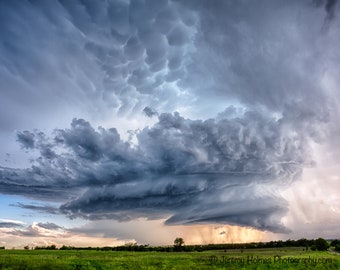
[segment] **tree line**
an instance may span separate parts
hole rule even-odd
[[[340,240],[336,240],[328,241],[322,238],[312,239],[308,239],[302,238],[298,240],[291,240],[291,239],[284,241],[282,240],[266,242],[237,243],[212,244],[202,245],[185,245],[183,238],[175,238],[174,245],[168,246],[161,246],[139,245],[136,243],[128,243],[124,245],[112,247],[111,246],[101,247],[85,247],[63,246],[58,250],[86,250],[109,251],[127,251],[144,252],[148,251],[165,252],[176,252],[180,251],[185,252],[191,252],[196,251],[198,252],[210,250],[222,250],[239,249],[241,252],[246,249],[276,248],[293,247],[301,247],[306,250],[324,251],[331,247],[336,251],[340,253]],[[33,248],[36,250],[57,250],[56,245],[52,245],[48,246],[37,246]],[[24,249],[30,249],[27,245]]]

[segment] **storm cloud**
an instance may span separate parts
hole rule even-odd
[[[337,153],[339,124],[338,70],[340,54],[337,48],[340,43],[338,9],[338,1],[280,1],[158,0],[104,1],[100,4],[89,1],[0,1],[0,80],[1,84],[0,99],[0,139],[16,134],[17,142],[33,161],[25,168],[0,165],[0,193],[23,196],[34,200],[57,203],[59,207],[18,203],[19,208],[54,214],[63,214],[71,218],[130,220],[142,217],[150,219],[166,219],[166,225],[220,223],[247,226],[277,232],[288,232],[281,221],[289,205],[279,193],[299,179],[304,169],[315,165],[314,145],[327,145],[331,153]]]
[[[41,153],[32,168],[24,170],[15,170],[8,168],[1,168],[1,184],[6,187],[2,192],[20,194],[38,199],[53,199],[61,203],[59,211],[72,218],[105,219],[110,218],[124,221],[140,217],[155,218],[168,217],[167,224],[225,223],[256,227],[263,230],[284,231],[280,219],[286,208],[285,202],[277,195],[272,193],[272,187],[286,185],[297,179],[305,166],[310,166],[311,162],[308,144],[308,134],[297,132],[292,133],[292,127],[283,118],[279,119],[255,111],[240,111],[231,106],[216,118],[204,121],[185,119],[177,113],[160,115],[157,123],[152,127],[137,132],[138,145],[132,145],[120,139],[116,128],[106,129],[99,127],[96,131],[89,123],[82,119],[73,119],[70,129],[57,129],[53,138],[47,138],[37,131],[33,133],[25,132],[18,133],[18,137],[22,139],[22,134],[29,134],[35,142],[35,149]],[[57,148],[59,152],[51,157],[44,155],[46,145],[50,145],[49,151],[55,153]],[[290,130],[289,134],[285,133],[286,128]]]

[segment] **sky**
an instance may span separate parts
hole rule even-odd
[[[98,0],[2,0],[0,7],[0,247],[19,248],[29,245],[115,246],[133,242],[154,245],[171,245],[176,237],[183,237],[187,244],[263,241],[306,238],[339,238],[340,206],[340,138],[340,75],[340,4],[335,0]]]

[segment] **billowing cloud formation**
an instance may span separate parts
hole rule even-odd
[[[297,179],[303,168],[311,164],[310,142],[327,142],[332,154],[338,149],[339,113],[338,77],[340,39],[337,1],[272,1],[268,0],[254,1],[165,1],[156,0],[106,1],[97,5],[90,1],[61,1],[1,1],[0,6],[0,57],[0,81],[2,85],[0,113],[1,131],[18,130],[17,140],[25,151],[38,156],[31,168],[23,169],[0,167],[0,192],[60,203],[60,208],[22,204],[16,205],[23,208],[91,219],[105,219],[130,220],[138,217],[167,218],[167,224],[224,223],[251,226],[264,230],[284,231],[280,219],[286,208],[286,204],[275,191]],[[122,140],[118,125],[134,125],[122,118],[127,115],[132,119],[159,119],[156,124],[148,128],[142,120],[130,134],[136,137],[136,144]],[[56,128],[53,136],[33,129],[41,123],[47,131]],[[92,125],[104,122],[105,128],[94,129]],[[64,128],[73,117],[71,128]]]
[[[121,140],[116,128],[95,130],[87,121],[80,119],[73,119],[70,129],[56,129],[54,138],[48,138],[40,132],[31,133],[27,131],[18,133],[18,139],[24,147],[33,145],[40,154],[32,168],[24,170],[1,168],[1,184],[3,192],[19,194],[35,198],[54,199],[63,203],[60,208],[61,212],[71,217],[80,217],[92,219],[111,218],[121,220],[128,220],[138,217],[156,218],[168,216],[167,224],[214,223],[228,223],[255,227],[259,229],[277,231],[283,230],[280,219],[286,208],[284,201],[267,189],[269,185],[283,185],[297,179],[303,167],[310,164],[306,133],[292,132],[292,126],[283,118],[277,119],[258,112],[238,110],[231,106],[216,118],[204,121],[186,119],[177,114],[161,114],[157,123],[152,128],[145,128],[137,133],[138,144],[134,146]],[[284,132],[289,128],[289,133]]]

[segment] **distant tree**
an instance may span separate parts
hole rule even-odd
[[[339,243],[340,245],[340,240],[336,239],[332,241],[331,241],[330,245],[334,247],[338,245]]]
[[[303,247],[305,247],[305,250],[308,251],[309,247],[309,243],[307,242],[309,242],[306,238],[302,238],[296,241],[296,246]]]
[[[59,249],[62,250],[71,250],[76,248],[71,246],[66,246],[64,245]]]
[[[178,239],[177,237],[174,241],[174,245],[176,246],[180,246],[184,245],[184,241],[183,238],[178,237]]]
[[[184,239],[180,237],[177,237],[174,241],[174,250],[177,251],[182,251],[182,247],[184,244]]]
[[[134,251],[136,249],[137,245],[137,243],[135,242],[128,242],[130,243],[126,243],[124,246],[126,251]]]
[[[335,251],[338,252],[340,252],[340,244],[337,244],[335,247]]]
[[[325,251],[329,248],[329,244],[326,240],[322,238],[319,238],[315,240],[314,243],[316,250],[321,251]]]
[[[29,250],[30,248],[27,244],[24,248],[25,250]]]
[[[38,250],[55,250],[57,249],[56,245],[52,244],[54,245],[46,246],[37,246],[33,249]]]
[[[56,250],[56,248],[57,250],[56,245],[53,244],[53,245],[47,247],[47,249],[52,250]]]

